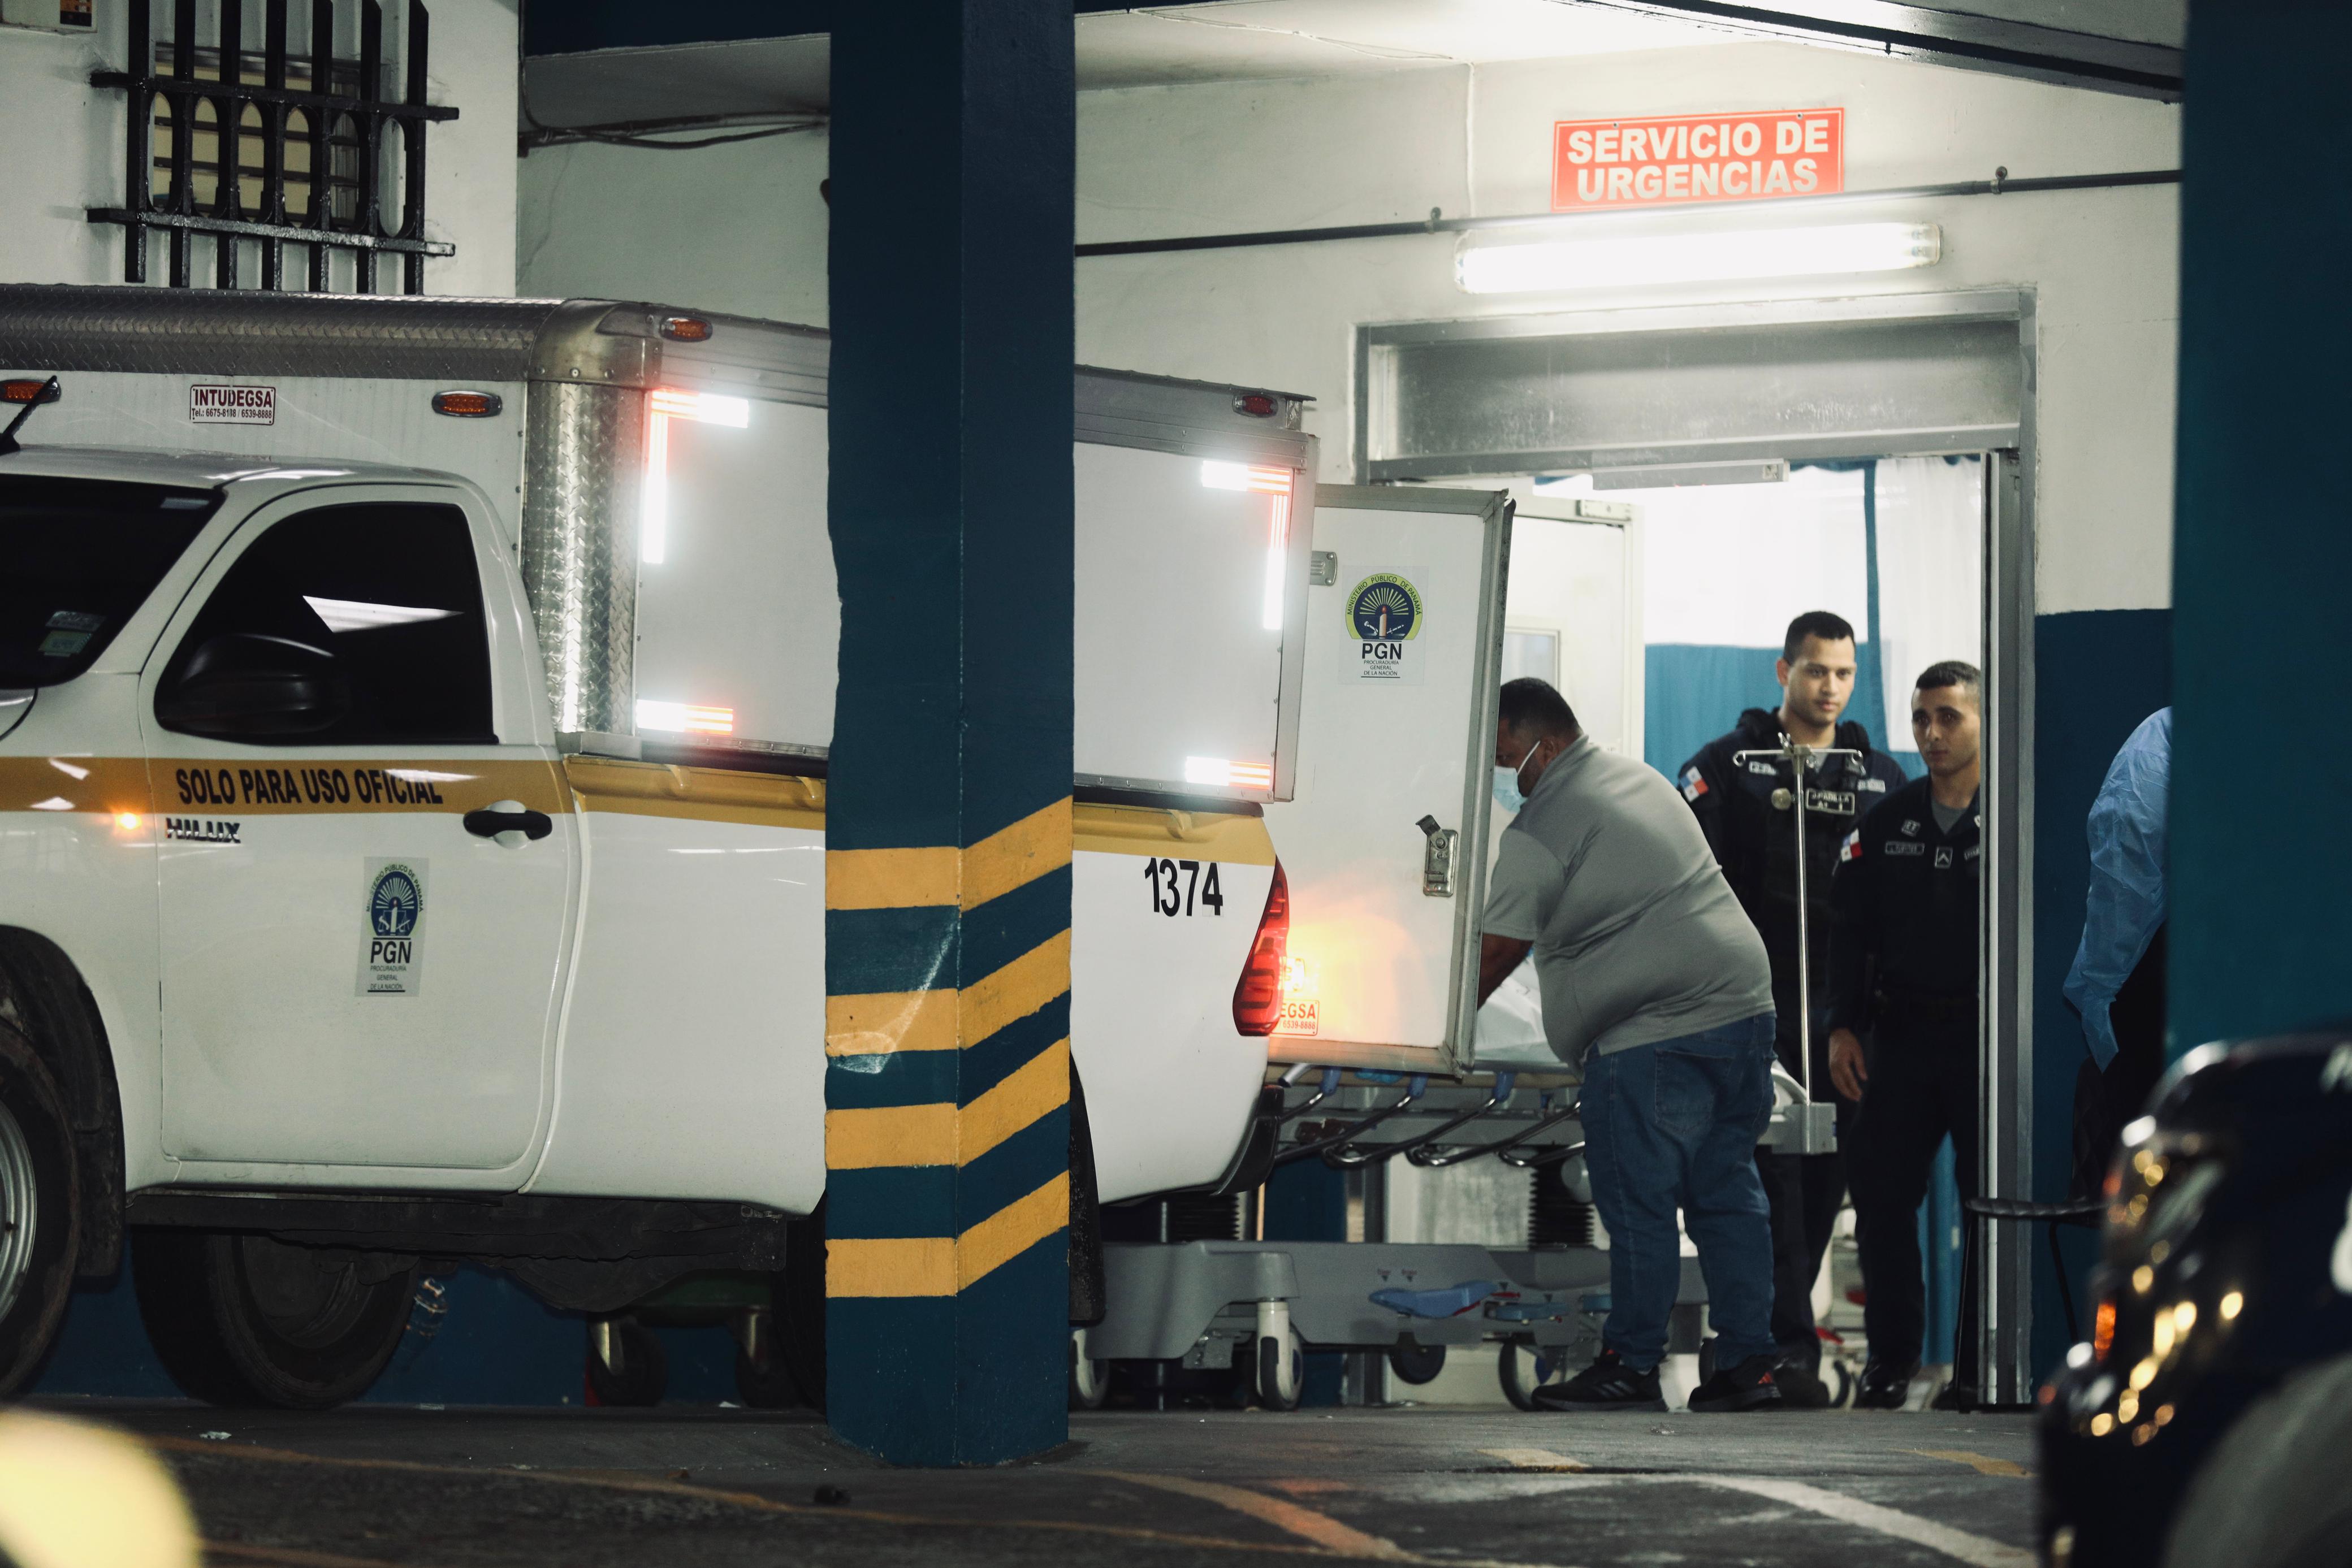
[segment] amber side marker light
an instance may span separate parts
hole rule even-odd
[[[502,398],[497,393],[474,391],[447,391],[435,394],[431,402],[434,412],[446,416],[464,418],[484,418],[497,416],[502,411]]]
[[[58,402],[62,393],[55,378],[11,378],[0,382],[0,403],[14,405],[26,405]]]
[[[658,329],[662,338],[683,342],[701,342],[709,340],[712,335],[712,325],[708,319],[686,316],[667,317],[660,322]]]

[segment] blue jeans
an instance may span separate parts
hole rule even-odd
[[[1774,1016],[1768,1012],[1733,1024],[1591,1058],[1587,1062],[1581,1119],[1594,1203],[1610,1236],[1612,1301],[1602,1341],[1632,1370],[1648,1370],[1662,1361],[1681,1275],[1676,1208],[1697,1249],[1717,1337],[1716,1364],[1727,1368],[1776,1349],[1771,1332],[1773,1258],[1767,1198],[1757,1172],[1754,1147],[1769,1123]]]

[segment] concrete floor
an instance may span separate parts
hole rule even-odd
[[[184,1403],[48,1400],[45,1406],[141,1433],[162,1452],[191,1495],[214,1563],[325,1568],[690,1564],[993,1564],[1040,1561],[1138,1568],[1303,1554],[1397,1563],[1522,1565],[1870,1563],[2028,1568],[2032,1484],[2025,1417],[1850,1413],[1580,1417],[1426,1409],[1075,1415],[1070,1445],[1040,1461],[982,1471],[894,1471],[845,1448],[807,1413],[352,1408],[324,1415],[226,1411]],[[819,1503],[820,1488],[840,1489],[847,1500]]]

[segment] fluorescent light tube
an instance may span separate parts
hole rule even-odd
[[[1468,293],[1554,292],[1616,287],[1885,271],[1932,266],[1940,259],[1940,228],[1935,224],[1872,223],[1746,231],[1502,240],[1474,235],[1456,248],[1457,285]]]

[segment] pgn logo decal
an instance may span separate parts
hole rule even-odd
[[[367,862],[364,924],[356,990],[362,996],[415,996],[421,991],[421,943],[426,906],[426,863],[373,860]]]
[[[1425,607],[1414,584],[1401,575],[1383,572],[1366,577],[1349,592],[1344,632],[1358,652],[1353,661],[1342,661],[1343,681],[1417,685],[1422,671],[1414,642],[1422,629]]]

